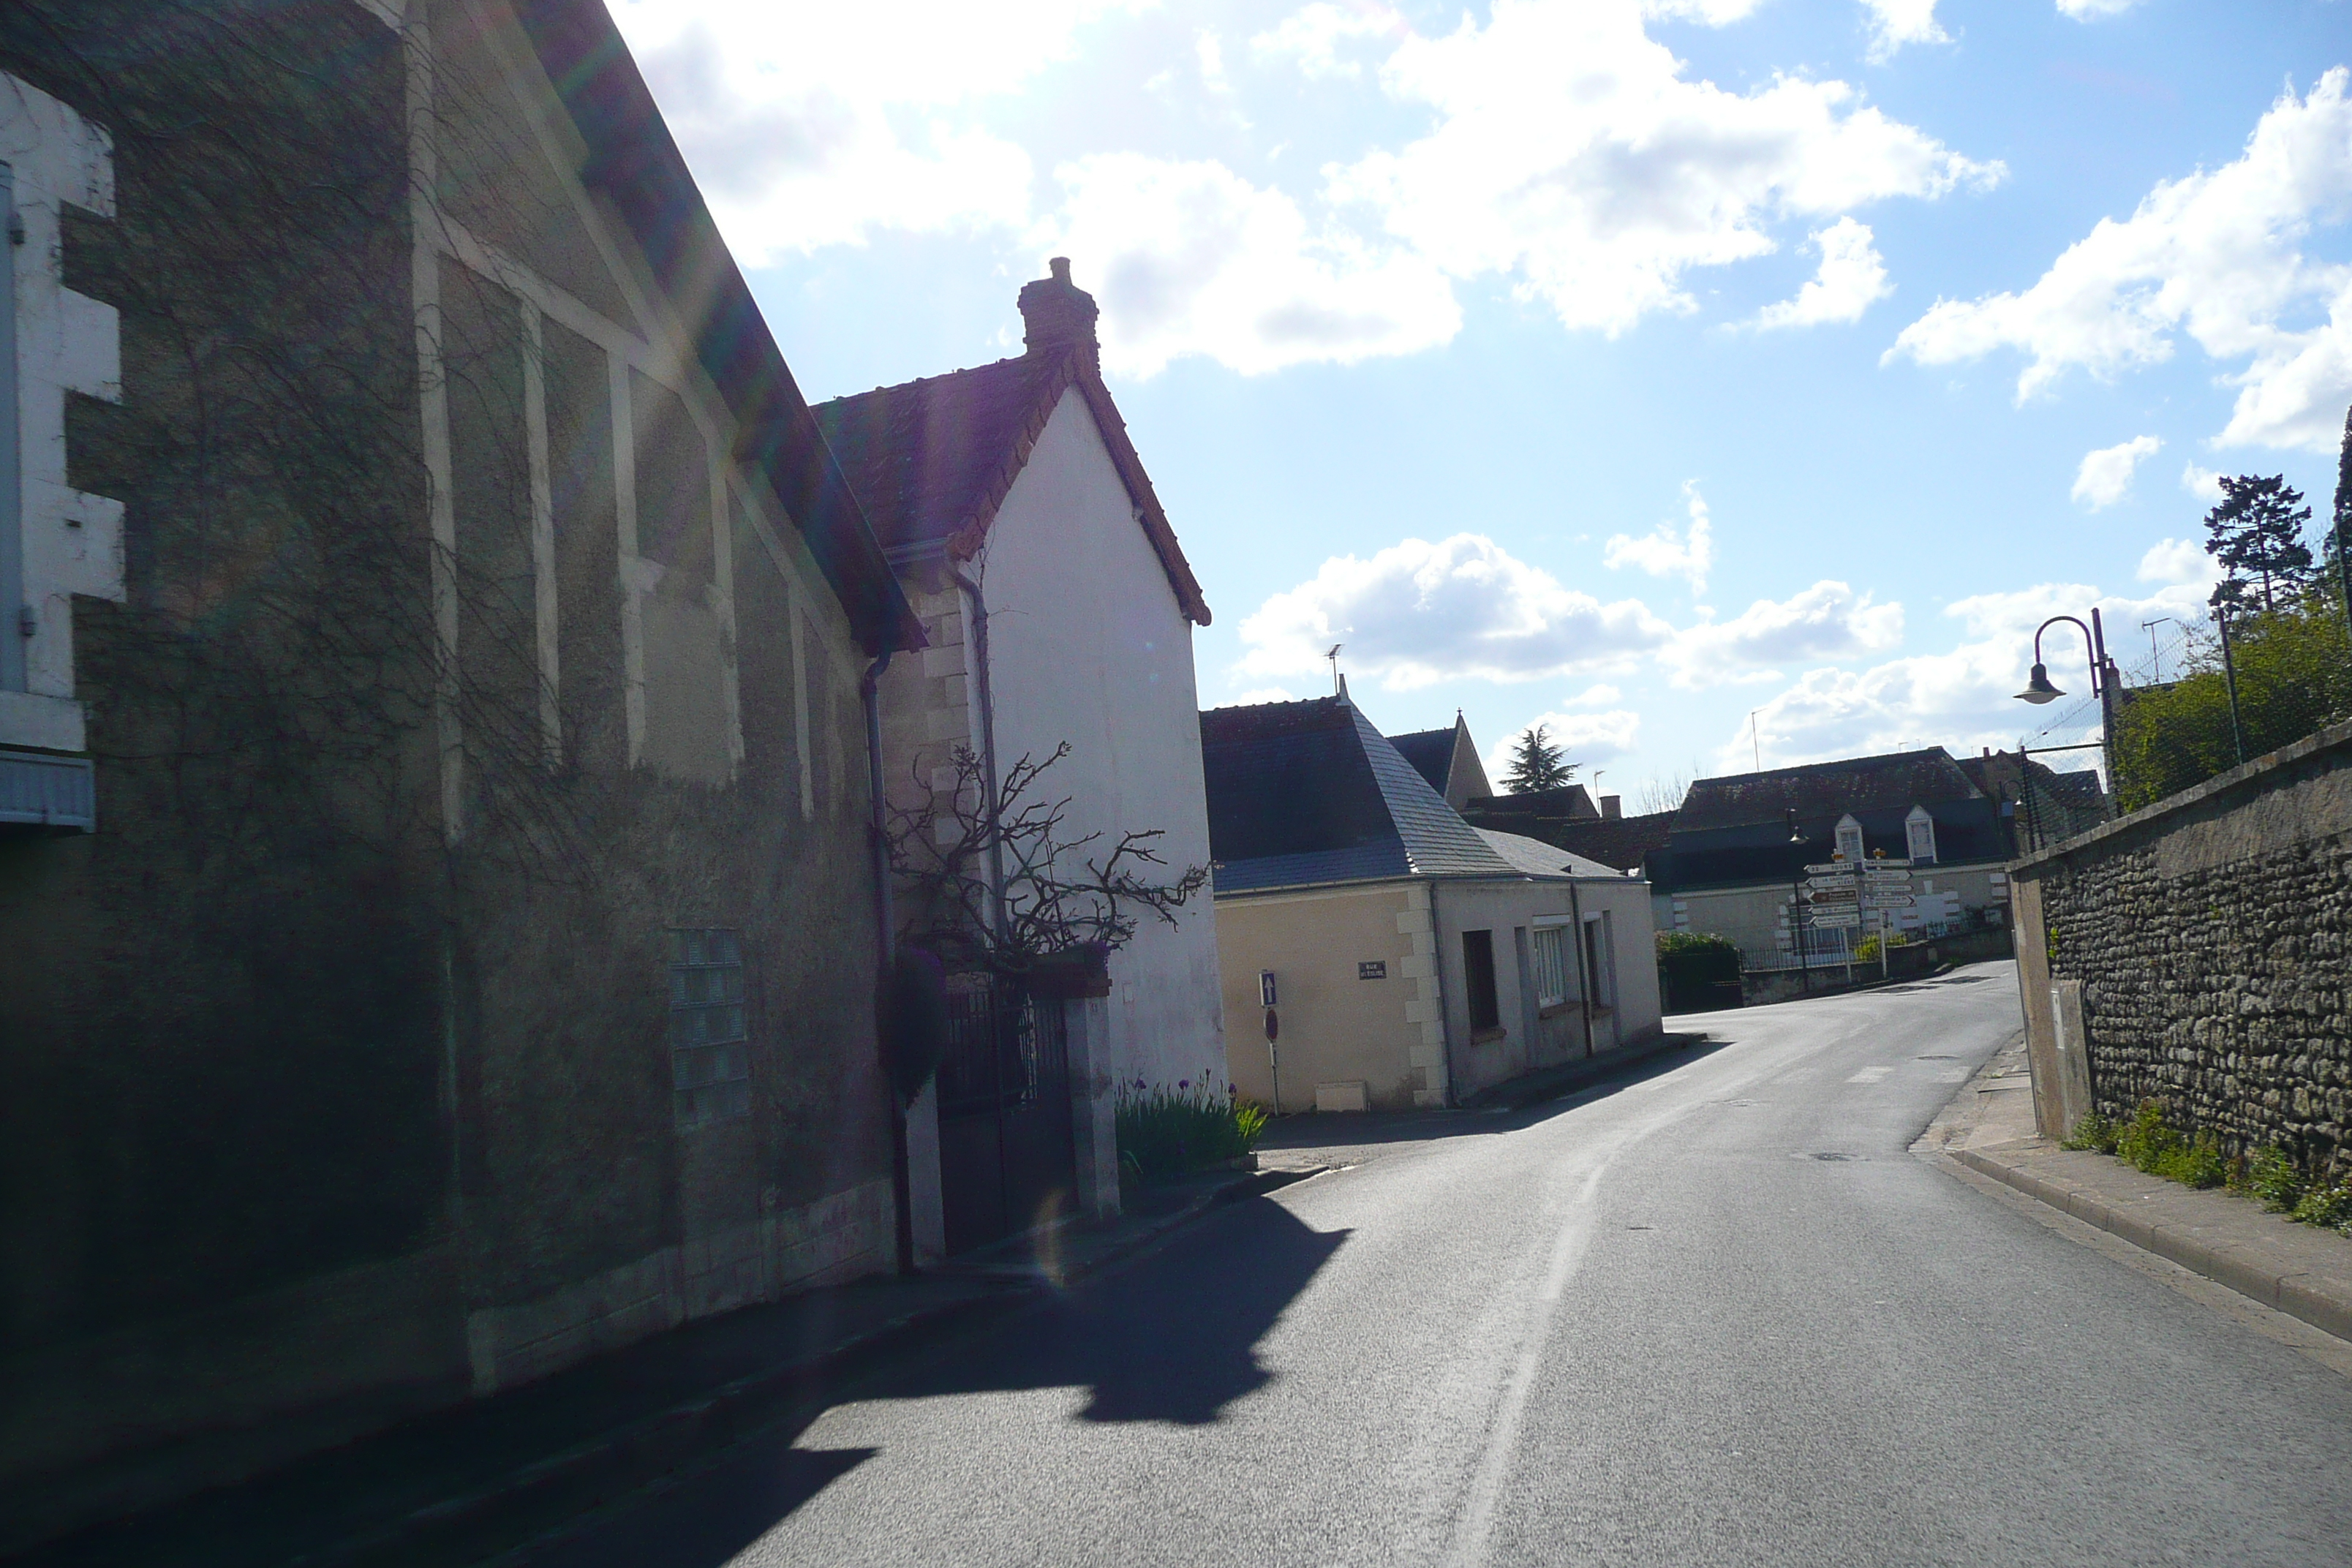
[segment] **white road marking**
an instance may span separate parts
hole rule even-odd
[[[1887,1077],[1893,1069],[1887,1066],[1864,1068],[1847,1079],[1845,1082],[1858,1084],[1870,1084],[1878,1082]]]

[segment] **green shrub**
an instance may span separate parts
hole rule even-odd
[[[1139,1079],[1131,1086],[1122,1085],[1116,1110],[1116,1129],[1123,1173],[1147,1184],[1167,1181],[1248,1154],[1268,1124],[1268,1114],[1263,1107],[1189,1081],[1156,1089]]]
[[[2158,1163],[2179,1148],[2184,1142],[2181,1133],[2168,1122],[2161,1102],[2151,1100],[2143,1101],[2131,1121],[2120,1128],[2116,1139],[2115,1152],[2128,1163],[2148,1174],[2161,1174]]]
[[[2095,1152],[2109,1155],[2116,1154],[2119,1126],[2094,1110],[2079,1120],[2073,1132],[2060,1145],[2066,1150]]]
[[[2248,1195],[2263,1203],[2272,1213],[2291,1214],[2303,1197],[2308,1184],[2293,1160],[2278,1145],[2269,1145],[2253,1152],[2246,1161],[2242,1185]]]
[[[2338,1177],[2323,1184],[2315,1183],[2294,1205],[2291,1217],[2299,1222],[2352,1232],[2352,1175]]]
[[[2208,1189],[2223,1184],[2228,1175],[2228,1165],[2215,1135],[2208,1131],[2178,1142],[2156,1160],[2152,1173],[2196,1189]]]

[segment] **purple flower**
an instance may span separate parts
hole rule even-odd
[[[1180,1079],[1177,1087],[1181,1089],[1190,1089],[1190,1079]]]

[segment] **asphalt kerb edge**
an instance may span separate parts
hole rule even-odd
[[[2346,1341],[2352,1342],[2352,1301],[2306,1284],[2304,1275],[2278,1275],[2233,1247],[2139,1219],[2092,1193],[2052,1183],[2019,1167],[1966,1148],[1947,1152],[1969,1169],[2284,1313]]]

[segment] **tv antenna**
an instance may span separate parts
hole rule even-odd
[[[1338,665],[1339,654],[1344,645],[1334,643],[1324,657],[1330,662],[1332,667],[1335,695],[1339,689]]]

